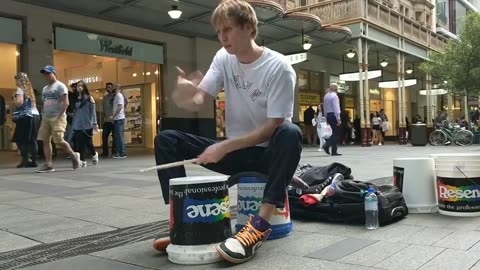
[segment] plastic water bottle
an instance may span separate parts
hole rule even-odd
[[[366,222],[365,224],[367,229],[370,230],[378,229],[379,227],[378,214],[378,199],[375,193],[375,191],[371,186],[369,189],[368,187],[368,192],[365,197],[364,201],[365,205],[365,212]]]

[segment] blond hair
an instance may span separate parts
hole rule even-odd
[[[223,25],[231,20],[236,24],[242,27],[248,26],[252,28],[252,38],[256,38],[258,30],[258,20],[255,11],[251,5],[245,1],[241,0],[222,0],[214,11],[211,17],[211,22],[212,26],[216,28]]]
[[[19,83],[21,88],[24,92],[26,97],[31,99],[32,103],[32,106],[35,107],[36,101],[36,99],[34,91],[29,78],[28,77],[26,73],[20,72],[15,76],[16,81]]]

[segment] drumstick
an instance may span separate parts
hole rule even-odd
[[[141,169],[140,172],[145,172],[153,170],[160,170],[175,167],[181,166],[194,163],[197,161],[197,158],[193,158],[195,159],[186,160],[175,162],[170,163],[156,166],[144,169]]]

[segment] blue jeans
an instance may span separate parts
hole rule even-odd
[[[285,199],[285,191],[293,176],[299,162],[302,149],[302,135],[299,127],[291,123],[281,125],[277,128],[270,139],[268,147],[263,147],[255,146],[230,152],[221,160],[217,163],[203,165],[203,167],[216,172],[228,175],[233,175],[241,172],[254,171],[268,175],[268,179],[265,187],[263,202],[273,204],[280,208],[284,207]],[[216,143],[218,141],[174,130],[166,130],[159,133],[155,139],[155,156],[157,165],[194,158],[198,156],[209,146]],[[173,178],[186,177],[185,167],[181,166],[157,171],[165,203],[169,204],[169,180]]]
[[[116,153],[121,156],[127,155],[126,154],[125,149],[124,134],[123,130],[124,130],[125,119],[121,119],[119,120],[114,120],[114,138],[113,142],[114,142],[116,146],[115,147],[118,152]]]

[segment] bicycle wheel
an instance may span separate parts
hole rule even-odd
[[[439,130],[435,130],[430,134],[429,141],[430,139],[430,144],[436,146],[440,145],[444,145],[447,141],[448,140],[447,136],[443,131]]]
[[[454,140],[457,145],[463,146],[467,146],[473,144],[474,139],[474,135],[471,131],[467,130],[461,130],[457,131],[454,137]]]

